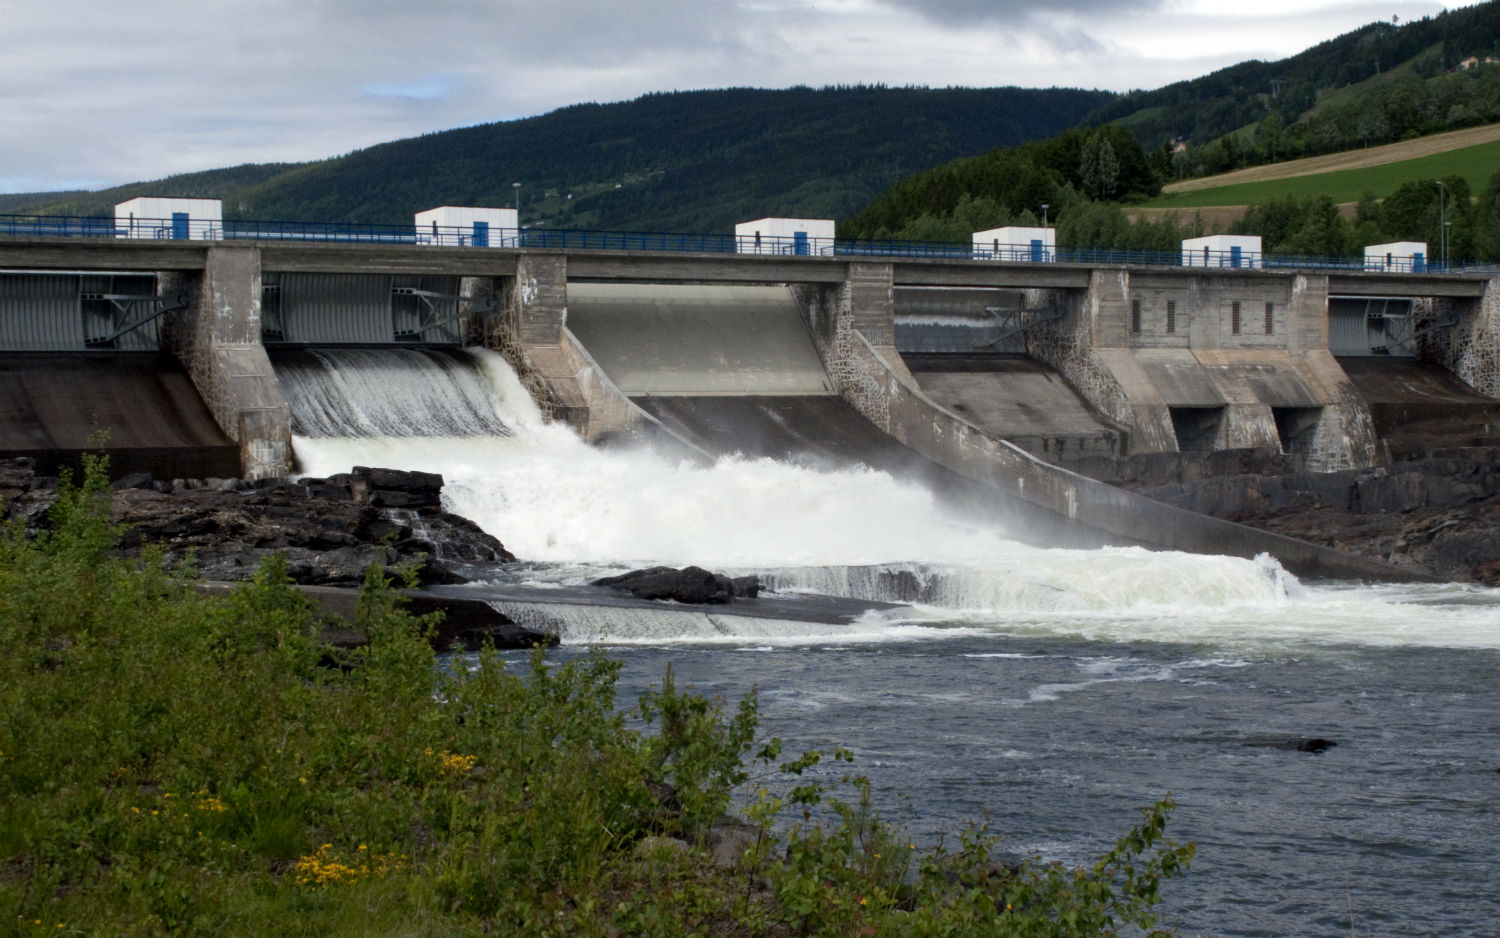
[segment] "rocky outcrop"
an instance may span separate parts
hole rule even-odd
[[[679,569],[662,566],[658,566],[594,580],[590,585],[615,589],[644,600],[668,600],[691,604],[716,604],[729,603],[740,597],[753,598],[759,594],[759,580],[754,576],[733,578],[694,566]]]
[[[291,579],[301,584],[357,585],[372,562],[394,574],[396,566],[422,561],[421,584],[466,582],[464,571],[469,565],[504,563],[515,559],[500,542],[468,520],[441,510],[441,475],[357,467],[353,472],[325,479],[265,480],[255,483],[232,479],[156,480],[145,474],[126,475],[112,483],[111,518],[127,527],[119,549],[131,552],[149,543],[161,546],[170,562],[194,559],[198,573],[207,580],[247,579],[266,556],[279,552],[287,557]],[[36,476],[28,460],[0,460],[0,495],[6,514],[32,527],[46,524],[46,510],[55,496],[56,480]]]
[[[1166,503],[1387,562],[1405,569],[1433,574],[1442,578],[1500,586],[1500,447],[1471,447],[1432,451],[1421,458],[1397,462],[1385,467],[1321,474],[1305,473],[1229,475],[1139,489],[1139,493]]]

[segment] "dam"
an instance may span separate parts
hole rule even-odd
[[[95,428],[108,430],[118,463],[166,476],[230,474],[266,479],[296,471],[285,371],[314,367],[321,350],[490,349],[504,359],[542,415],[591,442],[641,438],[708,460],[736,453],[829,466],[865,465],[917,479],[1060,542],[1129,544],[1246,556],[1269,552],[1304,574],[1380,578],[1390,568],[1157,504],[1089,477],[1127,457],[1192,468],[1228,453],[1267,449],[1308,472],[1367,467],[1391,457],[1386,439],[1433,411],[1490,414],[1500,391],[1494,362],[1500,289],[1493,273],[1215,269],[825,253],[748,255],[708,251],[519,245],[492,247],[269,241],[134,240],[19,237],[0,238],[0,374],[5,377],[3,452],[60,458],[87,448]],[[1449,376],[1439,397],[1401,375],[1419,364]],[[1339,362],[1352,352],[1364,359],[1357,383]],[[69,388],[73,411],[58,405],[58,388]]]

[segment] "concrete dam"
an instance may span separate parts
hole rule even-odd
[[[1274,448],[1297,467],[1315,471],[1373,466],[1400,451],[1403,428],[1437,418],[1495,423],[1500,282],[1492,275],[1240,270],[1171,270],[969,260],[733,256],[609,251],[310,244],[223,244],[19,239],[0,241],[0,451],[57,461],[93,447],[101,429],[118,468],[145,469],[160,477],[244,474],[255,479],[300,471],[292,438],[324,433],[507,434],[509,428],[466,399],[476,366],[460,350],[490,349],[544,418],[602,445],[637,438],[698,459],[771,457],[813,467],[865,466],[920,483],[956,506],[1045,544],[1127,544],[1247,557],[1269,552],[1300,575],[1383,579],[1399,575],[1388,566],[1162,505],[1089,477],[1127,458],[1189,465],[1250,448]],[[438,426],[411,428],[408,409],[332,431],[307,426],[308,414],[338,411],[300,405],[322,385],[341,384],[347,399],[372,400],[359,383],[382,380],[393,360]]]

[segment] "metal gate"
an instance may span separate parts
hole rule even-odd
[[[183,305],[184,298],[159,295],[155,274],[93,272],[0,272],[0,351],[76,351],[99,350],[152,351],[160,349],[158,320],[163,312]]]
[[[460,315],[478,311],[469,300],[458,296],[459,278],[448,276],[408,276],[288,273],[269,272],[262,276],[262,338],[268,344],[325,345],[377,345],[392,344],[461,345]]]

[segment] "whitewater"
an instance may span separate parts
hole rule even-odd
[[[1133,810],[1172,790],[1180,805],[1172,833],[1199,842],[1199,860],[1189,878],[1169,888],[1169,920],[1213,934],[1491,933],[1500,913],[1492,885],[1500,879],[1500,706],[1500,592],[1467,585],[1300,582],[1270,556],[1247,559],[1123,548],[1043,549],[972,514],[954,514],[937,494],[879,471],[730,457],[708,465],[642,448],[594,448],[542,417],[509,367],[493,352],[408,350],[301,352],[275,361],[292,407],[297,472],[325,477],[362,464],[442,473],[444,506],[496,535],[524,562],[478,573],[485,584],[570,589],[603,575],[657,563],[759,575],[773,597],[817,594],[894,603],[843,626],[675,607],[647,610],[532,603],[525,614],[562,634],[562,657],[602,644],[625,663],[623,698],[657,680],[668,663],[699,689],[731,699],[758,688],[764,729],[797,745],[850,745],[892,805],[908,803],[914,837],[950,837],[964,820],[989,814],[1012,848],[1082,862],[1137,818]],[[1334,738],[1339,745],[1318,756],[1276,748],[1276,743],[1305,736]]]

